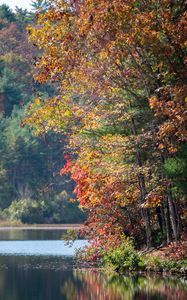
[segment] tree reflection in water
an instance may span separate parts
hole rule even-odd
[[[150,276],[151,277],[135,276],[119,276],[114,273],[105,273],[101,270],[87,269],[75,269],[74,259],[65,257],[15,256],[0,256],[0,300],[187,300],[187,282],[183,279],[173,279]]]
[[[133,276],[119,276],[115,274],[107,274],[97,270],[77,270],[79,269],[73,271],[73,280],[66,281],[61,289],[62,294],[66,295],[67,300],[187,300],[187,281],[184,280],[153,277]]]

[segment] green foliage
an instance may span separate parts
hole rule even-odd
[[[103,256],[104,258],[104,262],[108,265],[113,267],[116,269],[122,268],[123,269],[132,271],[140,268],[143,267],[143,261],[141,257],[137,252],[134,247],[133,242],[131,238],[125,238],[124,241],[119,247],[111,249],[106,251]]]
[[[10,68],[6,67],[1,71],[0,80],[0,93],[3,94],[4,98],[5,98],[4,105],[4,110],[6,115],[10,115],[14,105],[18,104],[22,99],[22,85],[17,84],[16,79],[17,79],[16,72],[13,72]]]
[[[41,86],[32,80],[32,66],[33,58],[36,54],[37,50],[28,44],[26,26],[35,21],[34,13],[30,13],[26,10],[17,8],[13,13],[7,5],[0,5],[0,18],[3,26],[0,29],[0,110],[2,113],[0,116],[0,208],[4,217],[12,219],[20,220],[27,223],[62,223],[81,222],[84,218],[84,214],[78,209],[78,205],[69,202],[74,186],[71,180],[63,179],[59,174],[60,170],[64,164],[63,152],[65,144],[63,135],[51,133],[44,137],[38,137],[33,134],[33,130],[27,126],[22,127],[21,124],[27,113],[28,107],[34,96],[36,89],[43,101],[55,94],[56,88],[51,86],[50,84]],[[43,10],[47,8],[47,1],[32,1],[36,9],[42,6]]]
[[[183,271],[187,270],[187,259],[181,260],[163,259],[157,256],[144,256],[144,261],[146,270],[154,271],[173,272],[185,272]]]
[[[0,19],[5,19],[9,22],[14,22],[15,20],[15,16],[11,9],[6,4],[2,4],[0,7]]]
[[[36,17],[32,13],[27,11],[26,9],[21,9],[23,8],[16,7],[15,13],[15,17],[16,21],[17,22],[20,29],[24,31],[26,26],[29,24],[33,23],[34,21],[34,17]]]
[[[48,9],[49,9],[50,6],[49,1],[43,0],[33,0],[31,3],[32,9],[35,11],[39,10],[46,11]]]
[[[18,201],[13,201],[9,207],[4,212],[5,216],[6,216],[11,220],[21,220],[22,222],[33,223],[37,223],[38,213],[39,215],[38,208],[38,202],[30,199],[22,199]]]
[[[26,113],[26,108],[22,108],[15,107],[10,117],[4,118],[1,114],[0,123],[0,153],[1,157],[0,166],[0,208],[5,209],[7,217],[11,219],[15,218],[27,223],[69,223],[80,222],[84,220],[84,215],[80,210],[77,203],[73,204],[69,200],[71,196],[73,188],[72,182],[65,182],[59,174],[59,171],[64,162],[62,155],[64,144],[59,147],[59,140],[62,137],[54,134],[48,136],[48,147],[46,141],[41,137],[33,136],[32,131],[28,126],[21,128],[20,124]]]
[[[35,200],[30,198],[17,200],[13,201],[9,207],[2,211],[2,216],[11,220],[19,220],[23,223],[30,223],[28,224],[37,223],[64,223],[62,224],[69,223],[78,223],[84,219],[84,215],[79,209],[77,205],[70,203],[68,194],[64,191],[57,196],[52,200]]]
[[[184,143],[181,147],[180,151],[179,151],[175,157],[170,158],[166,160],[164,166],[165,172],[169,178],[171,178],[174,184],[174,186],[173,191],[177,194],[180,192],[187,193],[187,186],[186,182],[187,178],[187,143]]]
[[[70,201],[70,197],[68,195],[66,191],[62,191],[61,193],[55,196],[53,200],[49,202],[49,206],[50,206],[52,212],[51,216],[53,224],[54,223],[79,223],[79,222],[84,220],[85,216],[85,215],[78,207],[78,202],[73,203]]]
[[[167,160],[165,164],[165,169],[168,175],[172,177],[175,177],[176,175],[180,175],[184,172],[185,168],[185,162],[180,158],[171,158]]]

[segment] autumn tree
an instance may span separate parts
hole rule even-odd
[[[185,83],[184,79],[185,13],[184,3],[180,1],[172,2],[168,0],[162,2],[158,1],[98,1],[87,0],[83,1],[52,1],[52,7],[38,16],[38,26],[29,28],[31,39],[43,52],[36,65],[37,69],[35,77],[40,83],[53,82],[59,87],[59,94],[45,102],[38,97],[32,107],[32,112],[26,121],[37,126],[38,133],[45,133],[51,130],[67,134],[72,155],[67,157],[67,164],[61,173],[71,172],[73,178],[77,184],[76,191],[80,204],[91,211],[87,223],[90,233],[104,245],[108,241],[120,241],[121,233],[126,232],[136,237],[142,230],[142,223],[145,228],[147,248],[151,247],[153,243],[152,233],[155,229],[163,234],[167,233],[167,242],[173,237],[178,242],[181,223],[178,205],[179,200],[173,194],[172,183],[165,171],[166,160],[175,156],[181,145],[186,141],[185,121]]]

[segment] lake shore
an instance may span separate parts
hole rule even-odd
[[[18,224],[4,223],[0,223],[0,230],[70,230],[70,229],[74,230],[78,230],[82,228],[84,226],[81,224]]]

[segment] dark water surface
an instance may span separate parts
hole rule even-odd
[[[168,300],[187,300],[187,282],[183,279],[175,279],[167,278],[135,276],[119,276],[112,273],[106,274],[99,270],[83,269],[79,269],[73,257],[75,248],[83,246],[86,241],[79,241],[71,248],[67,247],[61,239],[63,232],[61,231],[48,230],[44,232],[41,230],[34,231],[28,230],[21,232],[16,231],[6,232],[0,232],[0,300],[155,300],[159,299]]]
[[[6,228],[6,230],[4,230],[0,228],[0,241],[7,240],[60,240],[65,235],[67,231],[63,229],[59,229],[57,230],[52,228],[50,229],[29,229],[21,230],[18,228],[12,229],[10,230]]]

